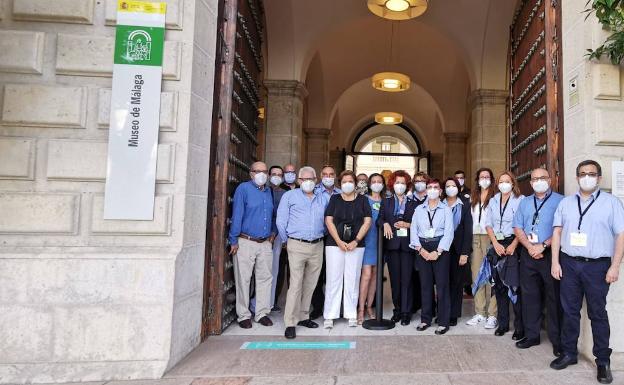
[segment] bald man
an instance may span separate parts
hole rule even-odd
[[[255,273],[256,296],[255,313],[255,321],[265,326],[273,326],[272,322],[268,315],[271,309],[271,295],[273,254],[272,243],[277,233],[277,229],[273,221],[274,208],[273,195],[271,188],[267,186],[268,170],[266,163],[256,162],[250,166],[250,176],[251,180],[240,184],[235,191],[230,229],[229,233],[230,253],[233,257],[236,288],[236,310],[238,317],[238,323],[241,328],[247,329],[252,328],[250,306],[250,286],[252,274]]]
[[[288,164],[284,166],[284,182],[281,187],[287,191],[293,190],[297,188],[297,184],[296,182],[297,176],[296,174],[297,170],[294,164]]]

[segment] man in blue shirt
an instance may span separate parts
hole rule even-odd
[[[577,165],[576,174],[580,189],[576,194],[564,198],[558,206],[554,219],[554,230],[552,248],[552,276],[561,282],[561,299],[563,314],[561,337],[562,355],[551,363],[551,368],[559,370],[577,363],[577,344],[580,331],[580,312],[584,296],[586,298],[588,315],[591,323],[594,344],[593,353],[596,358],[598,382],[611,383],[613,379],[610,368],[611,349],[609,348],[610,328],[606,307],[606,299],[610,284],[617,281],[624,252],[624,207],[619,199],[599,189],[602,176],[601,166],[593,160],[586,160]]]
[[[255,162],[250,169],[251,180],[240,184],[234,194],[231,224],[229,233],[230,253],[233,257],[236,288],[236,310],[240,327],[247,329],[252,327],[251,321],[250,302],[250,289],[251,275],[255,272],[256,295],[255,321],[265,326],[272,326],[272,322],[268,316],[271,309],[271,301],[272,267],[273,257],[272,244],[277,232],[273,220],[274,199],[272,189],[267,185],[268,171],[266,164],[262,162]]]
[[[558,282],[550,275],[551,259],[551,254],[550,250],[554,215],[556,209],[563,196],[551,190],[551,179],[548,171],[542,168],[537,168],[531,172],[531,185],[535,193],[522,200],[513,220],[514,233],[522,246],[519,253],[520,257],[520,285],[523,298],[522,305],[525,330],[525,338],[515,343],[518,348],[525,349],[540,344],[540,332],[544,302],[546,307],[548,335],[553,347],[553,354],[558,357],[560,353],[560,314],[559,287]]]
[[[283,196],[278,209],[276,222],[281,242],[287,242],[290,274],[290,281],[284,313],[285,331],[285,337],[291,339],[296,337],[295,325],[311,328],[318,328],[317,324],[310,319],[309,312],[312,295],[316,286],[323,263],[324,235],[325,235],[324,214],[327,201],[323,194],[315,194],[316,173],[314,169],[306,166],[299,170],[299,182],[300,188],[286,192]]]

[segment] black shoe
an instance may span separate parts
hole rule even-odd
[[[404,315],[401,320],[401,324],[402,326],[406,326],[410,324],[411,320],[411,317],[406,315]]]
[[[293,339],[296,338],[296,328],[294,327],[287,327],[285,331],[285,338],[289,339]]]
[[[430,327],[430,325],[428,324],[421,324],[423,325],[418,325],[416,329],[419,331],[424,331]]]
[[[240,327],[244,329],[248,329],[252,328],[252,323],[250,319],[246,319],[244,320],[239,322],[239,327]]]
[[[449,325],[452,326],[457,326],[457,318],[450,318]]]
[[[540,340],[538,339],[531,339],[525,338],[521,340],[516,342],[516,347],[521,349],[525,349],[529,348],[533,346],[536,346],[540,344]]]
[[[515,330],[512,336],[512,340],[516,341],[520,341],[520,340],[524,339],[524,333],[519,331]]]
[[[504,328],[498,327],[500,328],[497,328],[494,334],[496,335],[494,336],[504,336],[509,330],[508,328]]]
[[[258,324],[259,323],[264,326],[268,327],[273,326],[273,322],[271,320],[268,316],[264,316],[258,320]]]
[[[318,310],[313,310],[310,314],[310,319],[313,320],[318,318],[322,316],[322,310],[316,311]]]
[[[279,306],[275,305],[271,310],[271,312],[281,312],[282,309]]]
[[[397,313],[394,313],[391,319],[392,322],[397,323],[402,320],[402,318],[401,314]]]
[[[300,326],[302,326],[308,328],[318,328],[319,325],[315,322],[309,319],[307,320],[299,321],[297,325]]]
[[[553,355],[556,357],[560,357],[562,355],[562,351],[557,347],[553,347]]]
[[[570,365],[573,365],[578,363],[577,358],[570,356],[564,354],[559,357],[551,362],[550,365],[551,368],[557,370],[561,370],[566,368]]]
[[[613,380],[612,374],[611,372],[610,365],[597,365],[597,381],[603,384],[610,384]]]
[[[450,328],[448,327],[443,327],[435,330],[435,334],[438,335],[442,335],[449,331]]]

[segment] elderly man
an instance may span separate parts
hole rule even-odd
[[[292,190],[297,188],[296,180],[297,178],[295,165],[291,164],[287,164],[283,169],[284,173],[284,182],[281,187],[285,190],[287,191]]]
[[[290,281],[284,314],[285,329],[285,337],[291,339],[296,337],[295,325],[311,328],[317,328],[318,324],[310,320],[309,312],[312,295],[317,283],[323,262],[323,238],[325,233],[324,220],[324,213],[327,202],[323,194],[315,194],[316,173],[312,167],[304,167],[299,170],[299,189],[289,191],[284,194],[278,209],[276,221],[280,240],[287,243],[288,256],[290,271]]]
[[[274,198],[271,188],[267,186],[268,172],[266,164],[262,162],[256,162],[250,166],[250,174],[251,180],[240,184],[235,191],[231,224],[229,233],[230,253],[233,257],[236,288],[236,308],[239,326],[247,329],[252,328],[250,307],[250,288],[251,276],[255,271],[256,296],[255,321],[265,326],[272,326],[272,322],[268,315],[271,309],[271,301],[272,267],[273,255],[272,244],[276,234],[276,229],[273,223]]]

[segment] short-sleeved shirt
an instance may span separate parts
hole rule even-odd
[[[538,236],[538,243],[544,242],[552,237],[553,231],[553,222],[555,212],[560,202],[564,197],[560,194],[549,190],[543,199],[537,199],[534,194],[523,199],[520,203],[519,208],[514,217],[513,227],[518,228],[523,230],[527,237],[533,232]],[[534,221],[534,215],[536,212],[535,206],[540,210]]]
[[[555,213],[553,226],[562,227],[561,250],[568,255],[589,258],[614,257],[615,241],[618,235],[624,232],[624,206],[619,199],[604,191],[596,190],[589,199],[583,200],[579,193],[565,197],[560,203]],[[571,234],[579,231],[579,202],[579,198],[582,212],[595,200],[591,207],[586,211],[582,221],[580,232],[587,234],[587,246],[571,246]]]
[[[502,204],[502,194],[499,192],[491,199],[486,212],[485,226],[491,228],[496,233],[502,233],[506,238],[514,234],[512,225],[515,214],[518,210],[521,201],[524,197],[523,195],[517,196],[511,194],[506,204]],[[501,212],[503,213],[501,217]]]
[[[324,215],[333,217],[333,222],[338,230],[339,236],[342,228],[342,224],[349,223],[352,225],[352,230],[353,240],[357,235],[364,222],[365,217],[372,217],[371,207],[366,196],[356,194],[354,201],[345,201],[340,194],[331,196]],[[331,235],[327,235],[325,243],[326,246],[338,246]],[[365,242],[364,238],[358,243],[358,247],[365,247]]]

